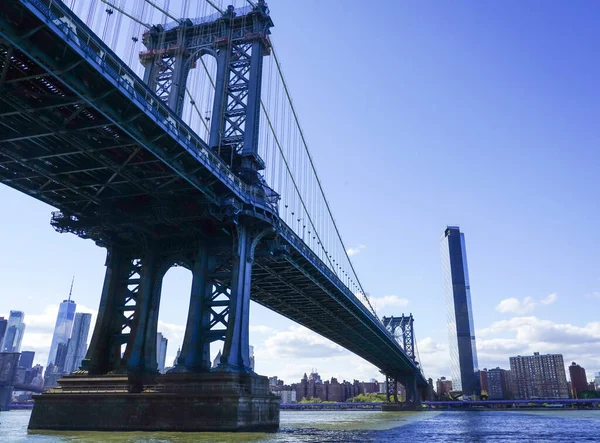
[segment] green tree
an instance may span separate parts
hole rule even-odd
[[[362,393],[345,401],[350,402],[364,403],[377,402],[383,402],[387,401],[386,394],[380,394],[376,393],[362,394]]]

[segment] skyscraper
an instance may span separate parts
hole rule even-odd
[[[563,358],[562,354],[553,354],[541,355],[536,351],[533,356],[522,356],[510,357],[511,372],[513,377],[515,392],[515,399],[550,398],[569,398],[569,392]]]
[[[91,320],[91,314],[87,313],[75,313],[74,324],[71,337],[68,342],[67,352],[64,369],[65,373],[70,373],[79,369],[81,363],[85,356],[87,349],[87,341]]]
[[[57,367],[57,372],[61,373],[65,372],[64,369],[66,360],[67,352],[67,348],[68,344],[66,343],[59,343],[57,347],[55,366]]]
[[[464,234],[460,232],[459,227],[448,226],[444,232],[441,243],[441,250],[447,310],[447,319],[453,388],[468,396],[480,394],[478,367],[469,281]]]
[[[157,336],[157,357],[158,373],[165,373],[166,357],[167,347],[168,343],[168,339],[164,337],[162,333],[158,331]]]
[[[2,345],[6,331],[8,322],[4,317],[0,317],[0,353],[2,350]]]
[[[60,305],[52,339],[47,366],[58,363],[56,363],[58,347],[61,343],[66,346],[71,334],[76,307],[75,302],[71,300],[73,282],[72,282],[68,300],[63,301]]]
[[[19,368],[31,369],[32,368],[35,355],[35,351],[23,351],[21,354],[19,361],[19,365],[18,363]]]
[[[487,386],[488,400],[492,400],[509,399],[510,395],[510,379],[509,381],[510,374],[505,370],[498,367],[496,368],[487,370],[486,376],[487,380]]]
[[[2,345],[0,349],[3,352],[20,352],[21,344],[25,328],[24,317],[24,312],[20,311],[10,311],[9,319],[8,319],[6,331]]]

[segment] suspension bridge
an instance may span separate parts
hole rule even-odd
[[[56,230],[91,240],[107,250],[106,273],[97,321],[82,369],[62,379],[60,388],[37,397],[29,428],[40,429],[232,430],[277,428],[279,419],[278,399],[268,393],[267,380],[251,371],[249,353],[249,304],[251,299],[339,344],[378,367],[392,385],[405,384],[408,398],[415,403],[427,384],[412,350],[405,349],[377,316],[350,260],[307,146],[271,37],[272,20],[267,4],[261,0],[226,6],[214,1],[179,1],[180,13],[173,13],[169,1],[128,0],[3,0],[0,12],[0,177],[2,183],[56,208],[50,223]],[[176,366],[167,375],[157,375],[156,338],[162,279],[167,270],[176,264],[192,270],[193,278],[185,337]],[[210,371],[210,343],[224,342],[219,368]]]

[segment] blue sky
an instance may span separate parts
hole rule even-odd
[[[434,377],[450,374],[439,246],[443,227],[458,224],[466,237],[480,366],[508,367],[508,356],[535,352],[563,352],[566,364],[577,360],[590,373],[600,370],[600,263],[598,219],[600,85],[599,36],[600,4],[593,1],[553,2],[532,1],[426,2],[390,1],[270,1],[274,23],[273,38],[311,150],[346,245],[359,251],[352,257],[360,277],[382,316],[412,311],[425,374]],[[1,185],[0,200],[4,209],[0,222],[0,316],[15,308],[26,311],[25,349],[47,349],[58,302],[67,295],[72,274],[76,275],[74,298],[88,310],[97,310],[103,277],[104,251],[89,241],[55,233],[49,225],[51,208]],[[251,338],[257,354],[257,372],[294,382],[314,367],[325,377],[367,378],[380,376],[375,368],[317,336],[253,304]],[[166,275],[160,318],[169,343],[169,359],[185,321],[191,277],[187,271],[175,268]]]

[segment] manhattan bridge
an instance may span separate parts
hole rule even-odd
[[[50,221],[56,231],[90,239],[107,250],[106,271],[98,317],[88,351],[80,370],[62,379],[59,388],[37,397],[30,425],[31,429],[168,430],[275,429],[279,423],[278,400],[268,393],[266,378],[256,375],[249,366],[249,309],[250,299],[327,338],[377,366],[387,379],[389,401],[398,381],[406,387],[408,401],[418,404],[427,385],[413,351],[412,322],[377,318],[348,255],[310,155],[271,37],[272,20],[266,2],[257,0],[228,5],[212,0],[1,0],[0,15],[0,182],[56,208]],[[184,342],[176,366],[166,375],[157,374],[156,336],[163,275],[174,265],[192,270],[193,278]],[[211,371],[210,344],[222,340],[221,364]],[[398,341],[396,328],[403,328]]]

